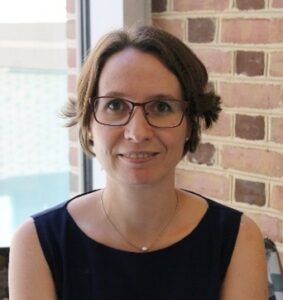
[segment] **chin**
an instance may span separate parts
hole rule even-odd
[[[122,178],[120,176],[120,181],[122,181],[124,185],[141,186],[146,186],[158,184],[164,181],[168,182],[168,176],[166,176],[159,174],[151,174],[154,172],[150,172],[150,174],[149,175],[147,171],[147,174],[131,174],[131,172],[129,172],[127,176]]]

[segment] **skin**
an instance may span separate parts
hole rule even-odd
[[[132,185],[148,185],[157,184],[163,182],[171,185],[174,180],[174,168],[181,158],[187,132],[187,123],[185,119],[179,127],[171,128],[154,128],[149,125],[145,119],[141,108],[136,108],[132,119],[126,126],[110,127],[93,122],[91,130],[95,146],[94,149],[97,158],[100,162],[105,170],[107,175],[107,186],[122,183],[130,187]],[[145,102],[162,96],[175,99],[182,99],[180,85],[177,79],[164,65],[151,55],[132,49],[127,49],[112,56],[105,65],[100,78],[99,85],[99,96],[118,95],[131,99],[135,102]],[[146,153],[150,155],[144,159],[130,158],[126,156],[131,153]],[[157,72],[154,70],[162,70]]]
[[[175,189],[174,176],[175,168],[182,156],[184,143],[189,131],[186,119],[179,127],[168,129],[150,127],[144,118],[141,108],[136,108],[132,119],[126,126],[112,127],[101,125],[92,120],[91,133],[94,143],[94,150],[107,175],[106,185],[103,197],[106,210],[115,224],[133,244],[140,246],[151,245],[151,250],[157,250],[173,244],[189,234],[199,223],[207,209],[206,201],[190,193]],[[110,57],[102,71],[99,83],[99,95],[120,95],[137,102],[145,102],[159,95],[166,95],[172,98],[181,99],[181,90],[177,78],[157,59],[151,55],[132,49],[126,49]],[[243,216],[234,252],[225,277],[221,293],[221,300],[267,300],[267,270],[262,237],[258,228],[249,218]],[[33,222],[29,220],[16,232],[11,246],[10,273],[10,299],[15,300],[41,299],[43,300],[56,299],[53,283],[49,269],[41,250]],[[85,234],[99,242],[109,246],[127,251],[135,251],[113,228],[105,216],[101,206],[101,190],[81,197],[68,204],[68,210],[77,224]],[[161,236],[155,241],[156,235],[172,217],[171,222]],[[129,156],[128,153],[146,153],[146,157]],[[176,196],[178,196],[178,205],[176,210]]]
[[[165,224],[172,214],[176,205],[176,198],[174,185],[175,167],[180,160],[182,156],[185,139],[188,134],[187,121],[184,119],[180,126],[173,128],[155,128],[149,125],[145,119],[141,108],[136,108],[130,122],[124,126],[115,127],[105,126],[93,121],[91,131],[94,144],[94,151],[106,173],[106,186],[104,194],[104,201],[107,209],[112,215],[112,219],[131,241],[138,245],[142,243],[149,244],[152,239],[152,233],[160,231],[160,224]],[[99,96],[110,96],[117,95],[125,97],[137,102],[145,102],[161,96],[181,100],[181,88],[178,80],[161,62],[151,55],[132,49],[127,49],[112,56],[107,62],[101,74],[98,89]],[[129,155],[146,154],[145,158],[130,157]],[[164,191],[165,197],[160,195],[160,190]],[[155,199],[153,206],[151,199]],[[147,220],[154,220],[152,223]]]

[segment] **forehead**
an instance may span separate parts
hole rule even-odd
[[[153,55],[133,48],[127,48],[113,55],[107,60],[101,73],[98,85],[98,94],[101,96],[113,92],[118,92],[133,97],[145,97],[149,94],[169,94],[177,98],[181,97],[181,89],[179,81],[175,75],[157,58]]]

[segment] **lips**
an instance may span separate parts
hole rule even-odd
[[[122,156],[128,159],[139,160],[150,158],[157,155],[157,153],[155,152],[130,152],[128,153],[124,153],[119,155]]]

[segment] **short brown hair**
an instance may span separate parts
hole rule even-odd
[[[189,108],[186,114],[190,127],[190,139],[185,143],[183,155],[189,151],[194,152],[199,144],[201,131],[202,127],[208,128],[216,121],[221,110],[220,105],[220,97],[215,94],[212,89],[208,91],[208,76],[207,71],[203,64],[193,52],[193,51],[177,38],[169,33],[160,29],[150,26],[139,26],[128,30],[119,30],[111,32],[104,36],[93,50],[91,51],[83,65],[78,81],[77,88],[77,101],[70,101],[66,106],[64,110],[64,115],[69,119],[67,126],[79,125],[79,139],[84,151],[90,155],[94,155],[92,148],[92,141],[90,137],[90,126],[92,119],[93,113],[89,99],[97,96],[99,79],[103,68],[107,60],[114,54],[127,48],[133,48],[153,55],[158,59],[176,76],[179,81],[181,86],[183,99],[189,102]]]

